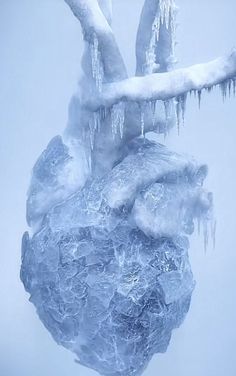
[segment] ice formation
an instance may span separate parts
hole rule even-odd
[[[136,44],[136,77],[129,78],[111,28],[112,13],[110,0],[65,0],[80,21],[84,32],[85,51],[82,63],[84,74],[80,82],[80,90],[73,96],[69,109],[68,125],[63,136],[53,138],[34,166],[27,201],[27,220],[31,230],[23,235],[21,278],[41,320],[58,344],[65,346],[76,354],[80,363],[108,376],[140,376],[154,354],[166,351],[174,328],[179,327],[188,311],[195,283],[188,257],[189,237],[202,223],[205,242],[207,247],[209,227],[214,238],[215,224],[212,218],[212,195],[202,187],[208,171],[206,165],[199,164],[193,158],[170,151],[165,146],[149,140],[145,135],[151,131],[167,134],[172,127],[184,121],[187,95],[193,92],[197,95],[200,105],[202,89],[210,91],[216,84],[221,86],[223,98],[235,91],[236,61],[235,50],[229,56],[208,63],[174,71],[174,22],[176,10],[173,0],[146,0],[141,15]]]

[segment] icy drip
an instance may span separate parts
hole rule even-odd
[[[181,124],[184,125],[185,121],[186,104],[187,100],[187,94],[183,94],[183,95],[177,97],[175,101],[176,115],[177,119],[178,133],[179,133],[180,126]]]
[[[159,1],[160,13],[160,18],[162,25],[165,22],[167,28],[168,28],[172,21],[173,14],[174,2],[173,0],[161,0]]]
[[[101,52],[99,50],[99,44],[98,39],[95,33],[94,33],[92,42],[90,45],[91,54],[92,74],[94,80],[97,88],[99,92],[101,92],[103,83],[104,73],[101,56]]]
[[[125,103],[121,101],[121,102],[118,103],[112,106],[111,111],[111,123],[113,138],[119,133],[121,138],[123,138],[124,129],[125,111]]]
[[[158,101],[156,100],[151,100],[153,101],[149,101],[149,109],[151,116],[153,128],[155,127],[156,121],[156,110]]]
[[[144,137],[145,131],[145,126],[144,115],[144,111],[141,107],[140,119],[141,125],[141,136]]]
[[[146,63],[145,72],[146,74],[150,74],[157,71],[158,70],[158,66],[156,63],[156,45],[159,40],[159,37],[161,22],[159,14],[157,17],[156,15],[154,22],[152,26],[152,34],[149,47],[147,51],[146,52]]]
[[[145,74],[150,74],[158,71],[159,67],[156,61],[156,47],[158,42],[160,38],[160,30],[162,25],[165,25],[169,31],[171,35],[171,54],[173,55],[168,58],[173,61],[174,61],[175,33],[175,6],[173,0],[160,0],[159,3],[158,13],[157,14],[152,25],[152,33],[148,50],[146,52],[146,59]]]
[[[89,132],[90,144],[91,150],[93,150],[95,141],[96,132],[101,130],[100,129],[101,117],[100,112],[96,112],[92,113],[90,118],[89,121]]]
[[[164,102],[165,118],[165,128],[164,133],[165,137],[168,131],[168,124],[172,117],[173,117],[172,108],[172,100],[167,100],[165,101]]]
[[[209,238],[211,241],[213,249],[215,249],[216,241],[216,230],[217,224],[216,220],[212,214],[212,216],[211,218],[207,217],[201,217],[199,216],[197,220],[198,234],[200,236],[202,232],[204,248],[205,252],[207,251],[209,244]]]
[[[229,79],[225,81],[223,81],[220,85],[222,96],[224,102],[227,97],[227,94],[229,98],[230,96],[231,98],[232,92],[235,97],[236,93],[236,80],[235,78],[233,79]]]

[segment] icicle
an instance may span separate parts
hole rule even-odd
[[[124,127],[125,113],[125,105],[122,101],[112,106],[111,111],[111,122],[113,138],[117,135],[118,131],[119,131],[121,139],[122,138],[123,138]]]
[[[176,114],[177,120],[177,124],[178,136],[180,132],[180,126],[181,110],[181,106],[180,99],[181,98],[177,97],[175,102]]]
[[[96,124],[94,120],[95,119],[90,119],[89,122],[89,130],[90,146],[92,151],[94,147],[95,136],[96,130]]]
[[[185,119],[186,107],[187,98],[187,94],[183,94],[180,98],[181,107],[182,117],[182,125],[186,124],[185,123]]]
[[[160,38],[160,32],[161,26],[165,24],[166,28],[170,31],[171,39],[171,44],[172,56],[169,57],[170,62],[172,65],[175,60],[174,56],[175,42],[175,6],[173,0],[159,0],[159,10],[156,16],[152,25],[152,30],[149,47],[146,52],[146,60],[144,68],[144,74],[150,74],[158,71],[159,66],[157,63],[156,48]]]
[[[176,100],[176,113],[177,119],[178,131],[178,135],[179,133],[181,123],[184,127],[185,117],[186,107],[187,95],[188,94],[183,94],[183,95],[177,97]]]
[[[197,91],[198,97],[198,104],[200,110],[201,105],[201,101],[202,91],[200,90]]]
[[[161,23],[164,24],[164,21],[168,30],[170,24],[173,11],[173,7],[174,3],[173,0],[161,0],[159,1],[160,5],[160,15]]]
[[[156,57],[156,45],[159,40],[160,27],[161,25],[160,18],[157,16],[156,16],[152,26],[152,35],[150,40],[150,44],[148,49],[146,52],[146,59],[145,74],[150,74],[157,70]]]
[[[225,101],[227,93],[227,84],[224,80],[224,82],[220,83],[220,87],[222,95],[223,102]]]
[[[101,92],[102,88],[103,80],[104,75],[103,68],[101,60],[101,54],[99,50],[99,45],[97,37],[95,33],[94,32],[92,44],[90,44],[91,54],[92,71],[92,75],[95,81],[96,86],[99,92]]]
[[[95,130],[99,132],[101,127],[101,123],[100,112],[94,112],[93,114],[94,118]]]
[[[233,93],[235,97],[236,95],[236,78],[234,78],[233,81]]]
[[[154,100],[150,102],[151,110],[152,122],[154,128],[156,121],[156,110],[157,102],[158,101]]]
[[[140,116],[141,132],[141,136],[144,137],[145,137],[145,107],[144,105],[140,105]]]
[[[213,249],[215,249],[216,243],[216,228],[217,224],[216,220],[212,220],[211,225],[211,236],[213,244]]]
[[[165,117],[165,136],[168,130],[168,125],[169,121],[172,117],[172,113],[171,111],[172,105],[171,107],[172,101],[173,100],[166,100],[168,101],[164,101]]]
[[[228,81],[228,91],[229,99],[231,96],[231,91],[232,85],[232,81],[230,78]]]

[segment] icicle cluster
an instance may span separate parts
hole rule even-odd
[[[121,102],[118,103],[112,106],[111,111],[111,124],[113,137],[115,138],[115,136],[119,133],[121,138],[123,138],[124,127],[125,113],[125,103],[121,101]]]
[[[104,72],[101,58],[101,54],[99,50],[99,44],[98,39],[95,33],[93,35],[92,42],[90,45],[91,54],[92,74],[93,78],[94,78],[96,86],[99,92],[103,91],[102,90],[103,79],[104,77]]]
[[[165,25],[165,27],[169,30],[171,35],[172,51],[172,60],[174,56],[175,36],[175,5],[173,0],[160,0],[159,4],[159,8],[156,16],[152,26],[152,35],[150,40],[150,44],[148,49],[146,52],[146,61],[145,74],[149,74],[153,73],[157,71],[159,67],[156,61],[156,47],[160,37],[160,33],[161,25]]]
[[[236,80],[235,78],[233,79],[229,79],[225,81],[224,81],[220,84],[220,88],[222,93],[223,100],[225,100],[227,98],[227,94],[230,98],[233,92],[234,97],[236,94]]]

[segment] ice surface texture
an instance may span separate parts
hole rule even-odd
[[[124,159],[103,177],[88,180],[84,187],[57,204],[53,203],[51,208],[45,213],[38,229],[31,239],[27,233],[23,236],[21,277],[42,321],[51,333],[56,341],[76,353],[80,362],[104,375],[119,376],[140,375],[154,353],[165,352],[170,340],[172,330],[181,324],[189,308],[194,282],[188,258],[188,240],[186,235],[192,233],[194,219],[208,216],[211,209],[211,197],[201,187],[206,174],[206,167],[198,164],[193,160],[168,151],[164,146],[143,139],[139,139],[128,144],[128,152]],[[59,137],[52,141],[35,165],[33,178],[34,186],[36,177],[39,186],[44,182],[45,191],[62,171],[69,158],[66,152],[66,147]],[[39,191],[35,188],[29,195],[29,217],[38,221],[38,209],[31,205]]]
[[[96,370],[102,375],[113,376],[137,376],[142,374],[153,354],[166,351],[171,337],[172,330],[180,325],[189,309],[194,282],[188,257],[188,236],[192,234],[196,223],[203,223],[206,246],[207,242],[207,223],[212,217],[212,195],[203,189],[203,183],[207,173],[207,166],[199,164],[192,158],[169,151],[165,146],[149,141],[144,135],[151,131],[167,134],[173,126],[184,121],[187,95],[193,91],[197,93],[200,105],[202,89],[211,90],[213,86],[220,84],[224,98],[236,89],[236,52],[209,63],[174,71],[175,21],[176,8],[173,0],[145,0],[139,23],[136,45],[136,77],[128,78],[126,68],[112,30],[112,17],[111,0],[65,0],[82,25],[85,47],[82,63],[83,72],[78,91],[72,98],[69,108],[68,125],[64,134],[53,138],[34,166],[27,201],[27,220],[31,230],[23,235],[21,278],[41,320],[57,342],[75,353],[80,363]]]

